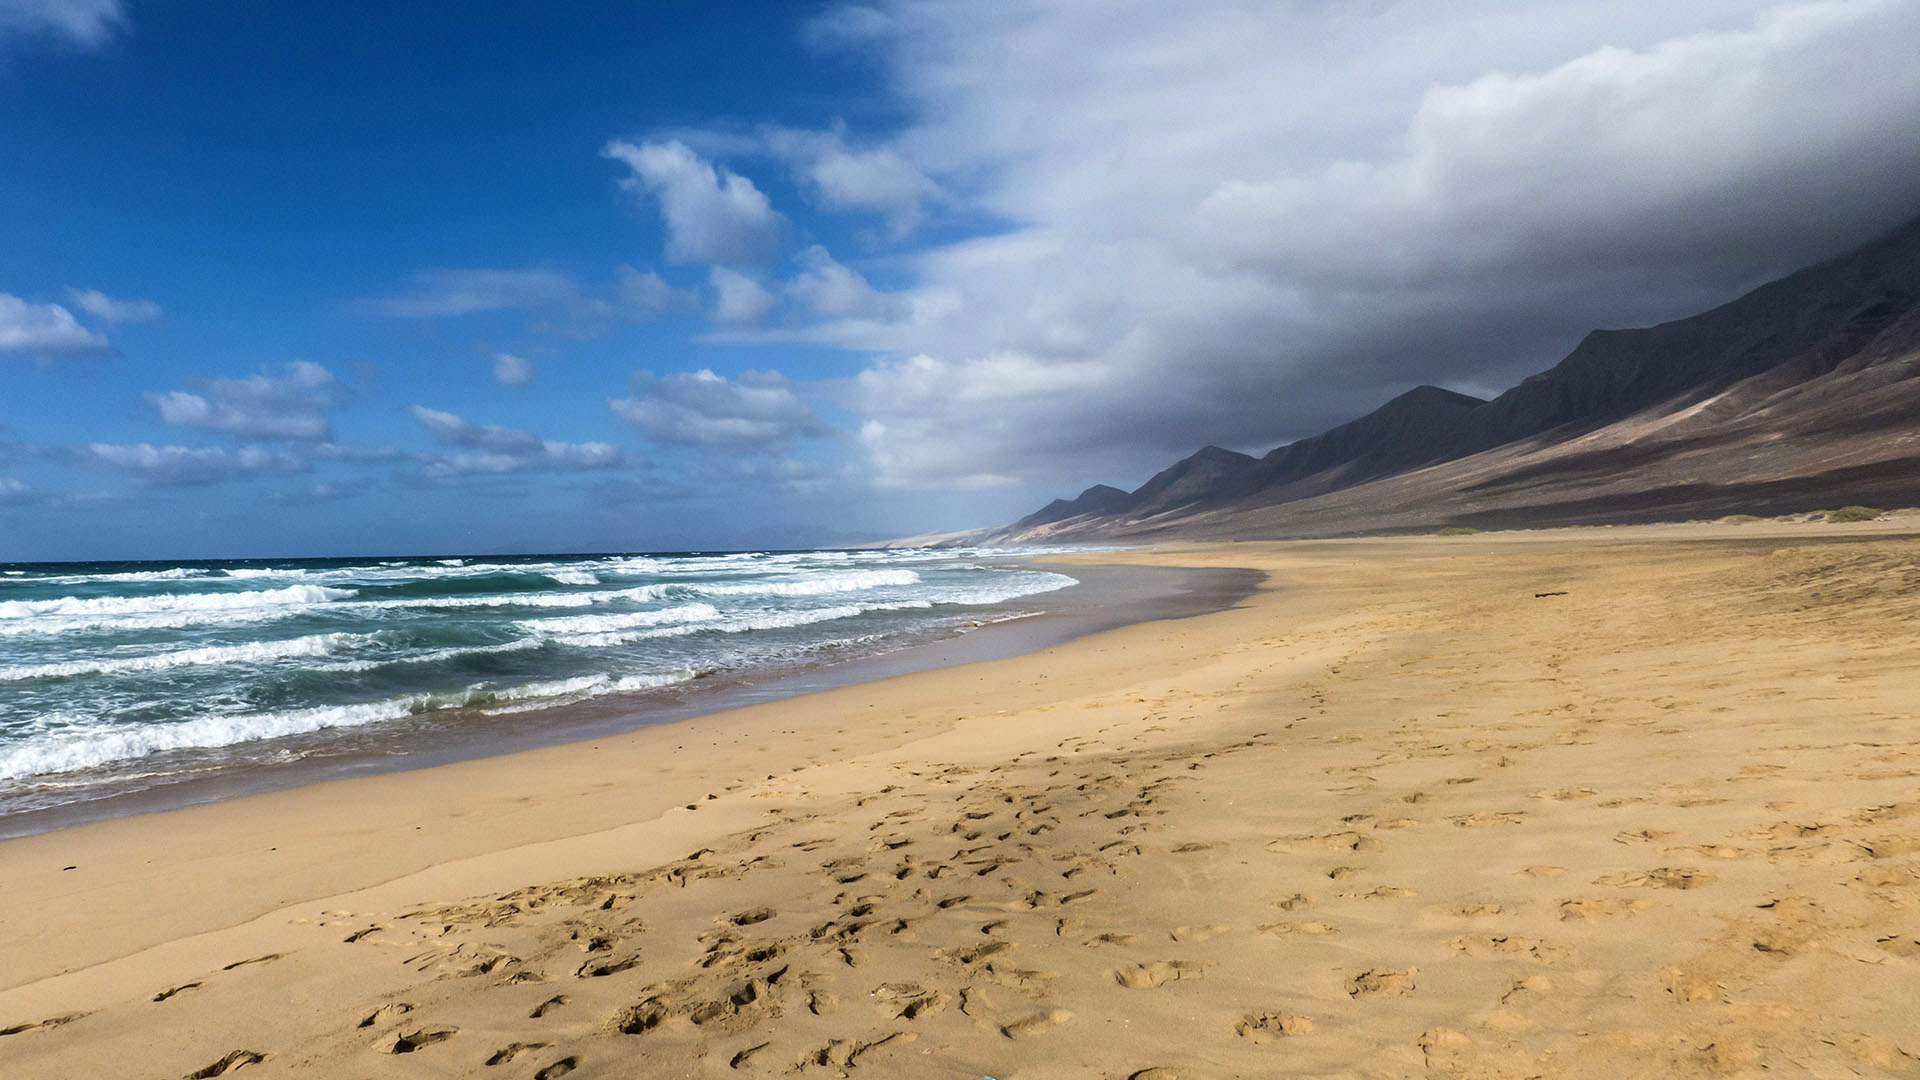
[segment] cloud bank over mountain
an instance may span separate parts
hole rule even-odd
[[[1554,358],[1590,327],[1641,324],[1698,309],[1795,266],[1852,246],[1920,209],[1920,142],[1888,135],[1920,127],[1920,9],[1910,2],[1869,0],[1760,7],[1725,3],[1662,9],[1499,3],[1386,7],[1023,3],[874,5],[839,9],[816,29],[837,47],[880,56],[915,119],[881,148],[1009,225],[1002,232],[918,250],[894,310],[810,324],[800,334],[880,353],[849,390],[878,477],[901,486],[1116,476],[1208,440],[1265,448],[1362,412],[1387,391],[1425,381],[1489,391]]]
[[[311,5],[253,7],[239,23],[191,5],[126,5],[110,0],[0,0],[0,136],[17,158],[13,236],[0,263],[0,391],[56,405],[0,419],[0,504],[40,552],[107,535],[144,544],[147,520],[176,522],[182,544],[243,533],[305,551],[260,509],[316,497],[334,504],[320,543],[361,543],[370,529],[409,549],[475,542],[457,523],[506,505],[533,507],[492,543],[528,547],[825,543],[992,524],[1101,480],[1132,485],[1205,443],[1256,453],[1331,428],[1423,383],[1487,398],[1563,356],[1592,328],[1641,326],[1704,310],[1920,215],[1920,0],[1710,0],[1678,6],[1471,0],[1449,5],[1127,0],[853,0],[744,25],[727,11],[634,9],[623,23],[596,9],[475,8],[453,21],[402,6],[367,18],[389,49]],[[209,46],[215,27],[240,42],[305,40],[266,81],[247,52]],[[347,63],[366,65],[366,95],[313,94]]]

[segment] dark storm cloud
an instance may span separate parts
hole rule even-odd
[[[1206,441],[1262,449],[1351,418],[1419,382],[1490,392],[1554,363],[1590,328],[1645,324],[1694,312],[1920,214],[1920,47],[1920,4],[1905,0],[1663,6],[1491,3],[1433,6],[1072,4],[1011,1],[973,7],[884,2],[830,15],[820,36],[846,48],[881,51],[917,121],[886,148],[953,197],[1014,224],[1003,233],[925,250],[912,260],[913,282],[857,315],[805,327],[800,336],[875,352],[867,371],[830,391],[855,414],[879,482],[909,489],[1137,479]]]

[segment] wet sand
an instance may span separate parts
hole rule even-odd
[[[0,843],[0,1073],[9,1076],[591,1076],[1122,1077],[1155,1080],[1280,1076],[1880,1076],[1920,1068],[1920,539],[1882,526],[1657,527],[1438,538],[1172,548],[1124,557],[1161,565],[1254,567],[1269,584],[1232,611],[1126,627],[1022,656],[922,672],[584,742],[106,822]]]
[[[1166,566],[1077,564],[1069,568],[1079,585],[973,609],[978,625],[961,633],[936,632],[921,639],[876,643],[869,652],[742,671],[721,672],[675,686],[496,716],[452,711],[434,714],[425,725],[404,723],[330,729],[272,742],[286,759],[260,761],[259,744],[249,744],[247,758],[230,766],[129,784],[115,774],[141,771],[136,763],[117,767],[92,786],[63,791],[69,803],[41,809],[0,813],[0,841],[123,816],[177,809],[342,778],[378,775],[611,736],[707,714],[939,667],[1010,657],[1141,621],[1184,618],[1233,606],[1259,585],[1260,572],[1220,567],[1196,569]]]

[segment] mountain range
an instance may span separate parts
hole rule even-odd
[[[1421,531],[1450,526],[1485,528],[1620,523],[1804,511],[1857,503],[1886,507],[1920,504],[1920,247],[1920,219],[1845,255],[1796,272],[1704,313],[1642,329],[1592,331],[1562,361],[1488,401],[1434,386],[1414,387],[1360,418],[1256,457],[1211,445],[1169,466],[1131,492],[1103,484],[1052,503],[1008,526],[953,536],[949,541],[976,544],[1186,538],[1246,539]]]

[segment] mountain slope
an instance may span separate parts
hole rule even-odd
[[[1445,524],[1509,525],[1647,520],[1741,512],[1774,513],[1862,502],[1896,506],[1920,501],[1920,235],[1918,220],[1846,255],[1795,273],[1699,315],[1641,329],[1591,332],[1563,361],[1486,402],[1434,387],[1417,387],[1357,420],[1276,449],[1259,460],[1212,446],[1168,468],[1131,494],[1061,503],[1008,527],[972,535],[975,542],[1026,542],[1163,536],[1289,536],[1429,528]]]
[[[1093,485],[1072,500],[1056,499],[1040,510],[1015,522],[1014,528],[1032,528],[1082,515],[1116,510],[1123,506],[1130,497],[1128,492],[1106,485]]]

